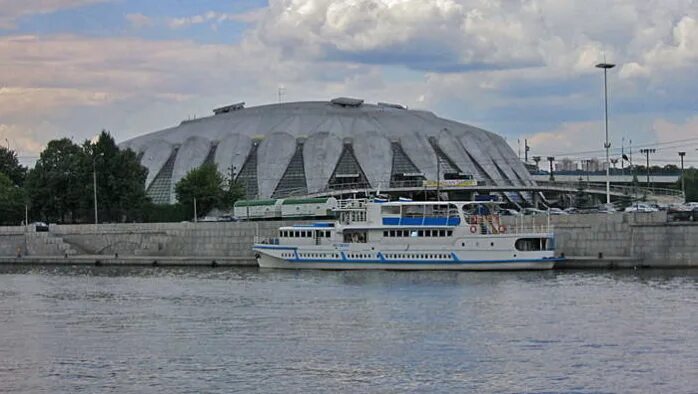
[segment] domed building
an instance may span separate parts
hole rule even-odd
[[[357,99],[340,98],[325,102],[301,102],[273,104],[247,108],[241,103],[215,109],[213,116],[184,121],[178,126],[147,134],[124,142],[119,146],[132,149],[141,155],[141,163],[149,170],[146,186],[148,195],[157,203],[173,203],[177,200],[174,191],[176,183],[190,171],[206,162],[214,162],[221,173],[233,177],[244,185],[248,198],[277,198],[315,194],[333,190],[409,188],[421,189],[425,181],[467,179],[480,185],[527,186],[535,185],[526,168],[502,137],[478,128],[439,117],[430,112],[409,109],[400,105],[383,103],[369,104]]]

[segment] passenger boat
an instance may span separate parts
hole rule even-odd
[[[258,240],[253,247],[258,264],[263,268],[353,270],[537,270],[551,269],[560,258],[554,256],[554,237],[549,222],[540,227],[519,225],[506,226],[499,219],[497,203],[474,201],[452,202],[434,202],[347,200],[338,202],[337,221],[279,227],[277,238]]]

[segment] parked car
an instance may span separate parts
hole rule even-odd
[[[579,209],[574,207],[567,207],[569,208],[565,208],[564,211],[565,212],[569,214],[574,214],[579,213]]]
[[[217,218],[219,222],[238,222],[240,219],[238,217],[231,215],[222,215]]]
[[[670,206],[667,211],[670,220],[677,221],[694,221],[698,220],[698,204],[694,205],[689,203],[686,204]]]
[[[536,208],[524,208],[523,210],[523,214],[526,215],[533,215],[531,216],[540,215],[547,215],[547,212]]]
[[[568,215],[569,213],[559,208],[556,208],[552,207],[548,209],[548,213],[551,215]]]
[[[197,221],[200,222],[218,222],[218,218],[213,216],[203,216],[205,217],[198,218]]]
[[[597,209],[599,213],[604,213],[611,214],[617,212],[616,207],[611,204],[601,204]]]
[[[648,204],[640,203],[636,203],[638,204],[633,204],[633,205],[626,208],[625,207],[625,212],[640,212],[644,213],[657,212],[660,210]]]
[[[34,222],[32,225],[34,228],[36,232],[48,232],[49,230],[49,225],[43,222]]]

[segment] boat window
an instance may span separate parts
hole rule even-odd
[[[417,234],[419,234],[416,236],[423,237],[424,235],[424,231],[422,230],[418,230]]]
[[[446,230],[439,230],[439,236],[444,237],[446,236]]]
[[[451,237],[453,235],[453,231],[452,230],[448,230],[447,232],[447,236]]]
[[[548,238],[520,238],[515,243],[515,248],[520,251],[531,251],[552,250],[553,243],[548,241]]]

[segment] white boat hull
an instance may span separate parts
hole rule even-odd
[[[322,260],[296,259],[287,259],[276,256],[264,249],[255,249],[256,259],[260,268],[285,269],[341,270],[404,270],[408,271],[423,270],[446,271],[482,271],[505,270],[548,270],[553,268],[556,261],[561,259],[552,257],[530,259],[488,260],[470,260],[464,261],[455,259],[447,261],[379,261],[375,260],[363,261]]]

